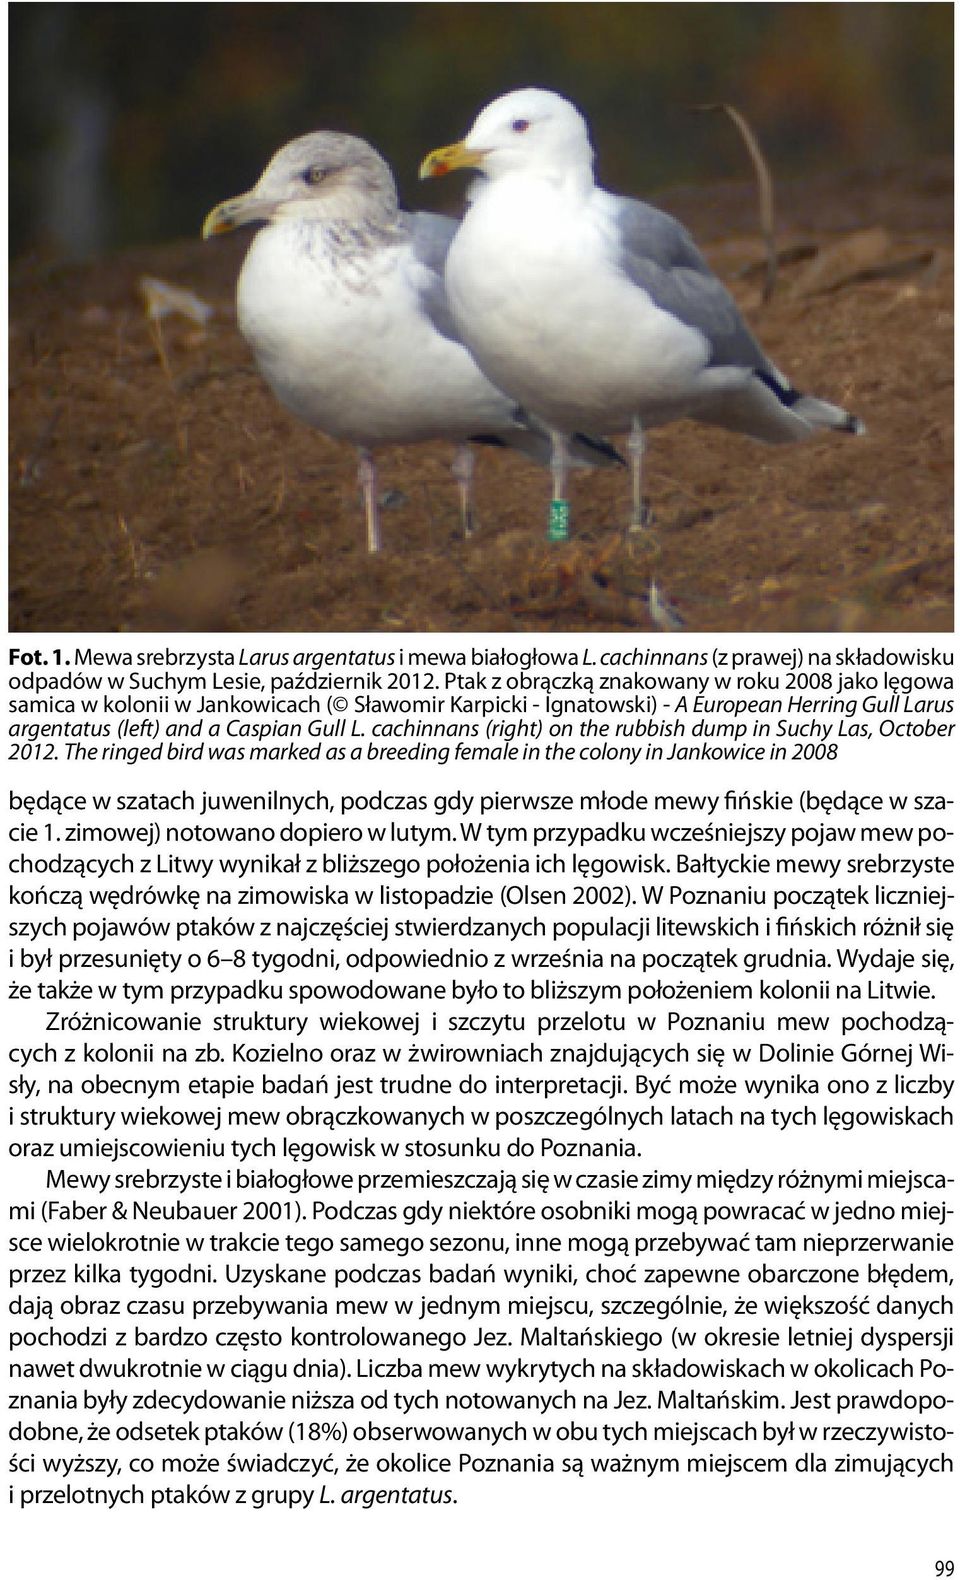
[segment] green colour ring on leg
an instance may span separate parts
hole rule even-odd
[[[570,505],[569,500],[561,499],[553,499],[550,504],[547,538],[550,543],[562,543],[569,541]]]

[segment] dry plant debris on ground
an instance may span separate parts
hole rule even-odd
[[[646,483],[655,517],[654,539],[637,547],[625,539],[629,479],[617,470],[578,475],[574,484],[574,534],[565,548],[545,542],[548,475],[517,456],[484,450],[478,468],[479,532],[467,542],[458,540],[449,444],[386,451],[382,457],[385,552],[367,556],[351,448],[316,435],[285,414],[262,384],[233,322],[233,287],[247,240],[166,245],[76,266],[17,265],[12,280],[10,621],[12,631],[659,631],[664,640],[682,640],[649,604],[651,579],[688,631],[938,631],[952,628],[952,177],[948,166],[936,163],[919,170],[847,174],[777,189],[779,280],[773,300],[762,305],[765,258],[750,185],[673,192],[661,201],[695,230],[714,266],[735,292],[768,351],[800,387],[850,407],[867,421],[866,439],[829,435],[795,448],[772,448],[686,421],[650,434]],[[137,285],[144,274],[191,293],[216,309],[205,329],[193,317],[146,309]]]

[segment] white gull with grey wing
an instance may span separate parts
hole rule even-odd
[[[434,176],[459,167],[479,168],[484,176],[472,188],[470,207],[447,255],[446,286],[456,324],[486,375],[556,431],[562,449],[562,432],[586,426],[606,434],[632,430],[638,470],[641,429],[687,416],[774,443],[804,440],[821,427],[861,433],[860,421],[834,404],[798,393],[764,354],[729,293],[709,268],[685,229],[672,217],[638,200],[615,196],[594,184],[592,148],[586,124],[572,103],[549,91],[525,88],[487,105],[462,143],[439,149],[425,159],[421,174]]]

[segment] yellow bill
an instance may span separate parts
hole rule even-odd
[[[421,164],[419,172],[420,179],[425,179],[443,176],[454,170],[462,168],[481,169],[485,156],[483,152],[469,149],[463,141],[437,149],[428,154]]]
[[[229,232],[248,224],[268,221],[277,208],[275,202],[258,198],[255,191],[223,202],[210,211],[203,224],[202,235],[203,240]]]

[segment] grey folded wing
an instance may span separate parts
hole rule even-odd
[[[444,284],[444,269],[447,254],[458,226],[456,221],[444,216],[423,212],[400,214],[400,225],[410,240],[414,258],[425,268],[419,279],[419,292],[423,312],[441,335],[459,343],[461,338],[450,311]]]
[[[619,265],[625,275],[650,296],[657,306],[706,336],[710,349],[708,365],[742,367],[768,371],[771,365],[744,321],[733,298],[708,265],[685,228],[671,216],[643,202],[604,194],[606,214],[614,227],[620,250]]]

